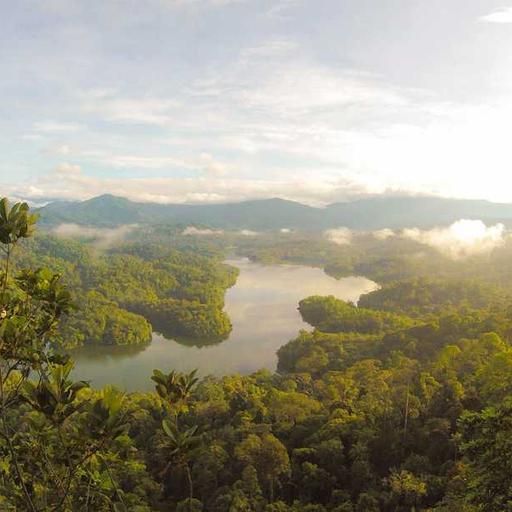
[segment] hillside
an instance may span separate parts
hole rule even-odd
[[[353,229],[368,229],[418,227],[429,227],[449,224],[461,218],[480,219],[488,223],[500,222],[512,223],[512,204],[495,203],[479,200],[463,200],[426,197],[375,197],[351,202],[331,204],[325,208],[317,208],[281,199],[256,200],[237,203],[200,205],[139,203],[111,195],[103,195],[81,202],[53,202],[40,209],[41,225],[53,226],[64,222],[100,226],[113,226],[125,224],[202,224],[213,228],[267,230],[287,228],[313,230],[346,226]]]

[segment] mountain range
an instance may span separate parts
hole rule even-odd
[[[49,227],[64,223],[72,223],[102,227],[109,227],[127,224],[164,224],[199,225],[219,229],[245,229],[258,230],[291,229],[314,230],[334,228],[343,226],[358,230],[371,230],[385,228],[430,227],[450,224],[460,219],[479,219],[489,224],[501,222],[512,226],[512,204],[497,203],[481,200],[466,200],[431,197],[372,197],[350,202],[336,203],[320,208],[278,198],[221,204],[162,204],[135,202],[128,199],[111,195],[102,195],[82,202],[56,201],[38,209],[42,224]]]

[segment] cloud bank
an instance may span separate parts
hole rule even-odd
[[[368,195],[368,190],[335,178],[320,179],[316,176],[286,179],[268,179],[240,178],[236,176],[220,176],[226,168],[220,164],[212,163],[205,155],[200,162],[201,177],[196,178],[180,177],[110,177],[106,178],[87,175],[80,165],[64,163],[40,178],[24,184],[7,184],[2,187],[3,193],[12,197],[19,197],[37,203],[52,199],[84,200],[108,193],[140,202],[171,203],[213,203],[234,202],[252,199],[265,199],[272,197],[294,200],[307,204],[318,205]]]
[[[491,226],[487,226],[480,220],[474,220],[462,219],[445,228],[437,228],[429,230],[421,230],[416,228],[403,230],[401,236],[429,246],[454,259],[458,259],[474,255],[479,255],[487,253],[501,246],[505,243],[505,228],[503,224],[498,224]]]
[[[488,226],[480,220],[461,219],[448,226],[424,230],[417,228],[410,228],[397,231],[387,228],[369,232],[376,240],[383,241],[396,237],[405,238],[433,248],[452,259],[460,259],[472,256],[486,254],[505,244],[507,237],[505,226],[500,223]],[[344,227],[323,231],[324,236],[330,241],[338,245],[349,245],[360,232]]]
[[[376,239],[383,241],[395,236],[395,232],[392,230],[388,228],[384,228],[384,229],[373,231],[372,234]]]

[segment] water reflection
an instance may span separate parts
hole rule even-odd
[[[77,363],[75,374],[78,378],[91,380],[93,385],[100,386],[110,382],[128,390],[143,390],[152,389],[150,378],[153,369],[189,371],[197,367],[202,374],[222,375],[235,372],[248,373],[264,368],[275,369],[277,349],[295,336],[300,329],[308,327],[302,321],[297,310],[297,302],[310,295],[334,295],[340,298],[356,302],[361,294],[375,289],[375,283],[362,277],[353,277],[337,280],[328,276],[320,269],[301,266],[281,265],[266,266],[249,262],[246,258],[228,261],[241,270],[237,283],[226,295],[226,309],[234,327],[229,339],[221,343],[204,345],[198,340],[169,340],[155,333],[150,345],[142,347],[91,347],[73,354]]]
[[[136,356],[150,347],[150,343],[146,344],[128,345],[125,346],[117,345],[89,345],[67,352],[75,361],[79,360],[82,362],[88,361],[93,362],[101,361],[102,362],[110,358],[119,361]]]
[[[223,337],[211,338],[196,338],[176,337],[172,337],[172,335],[167,335],[163,332],[159,333],[154,332],[152,336],[159,336],[165,338],[166,340],[173,341],[179,344],[186,347],[196,347],[200,348],[218,345],[222,343],[228,339],[229,334]]]

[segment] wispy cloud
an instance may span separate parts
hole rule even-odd
[[[49,121],[43,121],[34,123],[33,129],[37,132],[71,132],[79,130],[83,128],[83,125],[78,123],[65,122]]]
[[[110,167],[118,168],[139,169],[175,169],[191,171],[195,171],[208,176],[221,177],[229,174],[236,170],[235,166],[215,159],[214,156],[208,153],[202,153],[196,157],[186,157],[143,155],[113,155],[107,156],[100,154],[91,156],[91,160],[97,160]]]
[[[291,16],[289,10],[294,6],[299,3],[299,0],[276,0],[270,8],[268,9],[267,14],[268,17],[283,20],[288,20]]]
[[[325,5],[301,0],[247,1],[227,0],[150,0],[130,3],[130,8],[117,0],[86,2],[78,0],[21,0],[6,3],[6,16],[15,21],[1,34],[6,52],[1,88],[6,111],[0,126],[3,159],[0,163],[0,187],[25,191],[32,197],[56,196],[80,198],[107,191],[165,201],[219,201],[279,195],[312,203],[328,202],[363,192],[382,192],[388,189],[512,201],[512,190],[506,183],[512,163],[509,136],[512,125],[510,30],[472,30],[471,24],[478,15],[466,0],[448,1],[441,25],[435,4],[418,0],[404,3],[399,17],[386,2],[377,2],[370,11],[363,2],[328,0]],[[55,165],[58,158],[67,159],[85,170],[79,175],[68,169],[61,183],[55,183],[55,195],[44,173]],[[512,20],[512,8],[502,8],[481,17],[482,22],[503,23]],[[15,28],[21,21],[33,31],[33,37],[22,37]],[[491,11],[499,2],[492,1],[487,9]],[[436,26],[435,41],[429,32]]]
[[[136,229],[138,225],[126,225],[115,228],[96,228],[78,225],[71,223],[63,223],[52,229],[52,233],[59,237],[67,238],[90,239],[93,243],[94,248],[100,250],[104,250],[117,245],[126,239],[128,235]]]
[[[120,95],[115,91],[96,91],[94,90],[82,95],[82,103],[81,107],[84,113],[97,115],[107,121],[140,124],[159,125],[163,125],[169,122],[172,118],[172,111],[179,103],[173,99],[151,98],[127,98]]]
[[[73,155],[86,171],[92,165],[104,171],[108,168],[138,170],[141,181],[145,170],[181,170],[210,181],[195,181],[195,191],[191,191],[193,182],[178,187],[189,200],[221,201],[223,197],[235,201],[234,191],[244,189],[238,199],[262,197],[263,188],[269,195],[304,200],[306,184],[311,187],[309,203],[341,200],[349,194],[364,192],[378,193],[390,189],[507,201],[512,199],[510,188],[495,186],[507,175],[511,161],[508,137],[512,116],[512,101],[504,100],[498,105],[448,104],[437,102],[425,92],[395,87],[372,75],[292,62],[281,67],[280,74],[258,71],[271,64],[264,58],[263,63],[252,64],[245,74],[243,68],[219,71],[194,86],[193,92],[184,92],[185,98],[153,101],[132,97],[131,104],[138,107],[123,113],[115,92],[108,91],[95,100],[86,99],[93,115],[130,125],[136,118],[162,129],[159,138],[124,139],[118,134],[111,139],[98,132],[94,144]],[[226,178],[234,175],[247,178],[232,188],[212,178]],[[78,139],[54,146],[63,150],[84,144]],[[175,194],[159,193],[163,201],[174,201]],[[486,169],[488,179],[482,182],[481,169]],[[281,189],[280,182],[295,188]],[[461,168],[465,170],[464,180],[460,175]]]
[[[241,4],[246,2],[248,0],[159,0],[161,3],[174,6],[204,6],[225,7],[230,5]]]
[[[72,149],[69,145],[65,144],[57,144],[59,145],[55,145],[45,148],[43,152],[43,153],[48,154],[64,156],[68,156],[72,153]]]
[[[184,164],[183,160],[174,157],[156,156],[121,155],[116,155],[112,156],[107,156],[100,159],[104,164],[112,167],[121,168],[155,169],[169,168],[182,167]]]
[[[508,7],[506,8],[498,9],[486,15],[480,17],[479,20],[483,22],[501,24],[508,24],[512,23],[512,7]]]
[[[285,57],[291,54],[299,48],[298,44],[296,42],[289,39],[280,38],[278,39],[272,39],[263,43],[258,46],[246,48],[240,51],[240,58],[242,62],[247,62],[252,59],[256,59],[280,58]]]
[[[249,0],[144,0],[144,9],[147,11],[156,10],[181,9],[189,7],[198,9],[211,8],[220,8],[243,3]],[[34,0],[33,3],[38,5],[41,9],[45,9],[51,12],[56,12],[70,16],[83,12],[84,6],[82,0]],[[126,15],[126,8],[120,2],[113,2],[106,0],[101,7],[108,9],[117,13]]]

